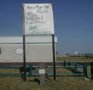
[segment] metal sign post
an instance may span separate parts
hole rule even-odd
[[[52,36],[52,46],[53,58],[53,79],[56,80],[56,68],[55,55],[55,38],[53,33]]]
[[[25,35],[23,35],[23,65],[24,77],[23,78],[25,82],[27,78],[26,77],[26,54],[25,41]]]
[[[54,76],[54,80],[56,80],[56,74],[55,59],[55,48],[54,33],[54,20],[53,15],[52,4],[50,3],[46,3],[48,4],[44,3],[40,4],[41,3],[37,4],[39,3],[35,4],[34,3],[30,4],[25,4],[27,3],[23,4],[24,12],[24,33],[23,40],[23,44],[24,58],[23,56],[24,60],[24,69],[26,69],[26,62],[25,47],[25,35],[33,35],[31,34],[37,35],[41,35],[39,34],[45,35],[43,34],[47,35],[45,34],[50,35],[52,35],[52,42],[53,50],[52,48],[53,52],[53,68]],[[24,70],[24,80],[26,80],[26,70]]]
[[[40,86],[41,90],[44,90],[45,80],[46,70],[45,69],[45,65],[41,64],[40,67],[39,72],[40,78],[39,76],[40,80]]]

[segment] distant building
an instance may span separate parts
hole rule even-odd
[[[77,51],[74,52],[75,56],[79,56],[79,52]]]

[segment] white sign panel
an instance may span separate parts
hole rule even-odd
[[[39,74],[45,74],[45,72],[46,74],[45,69],[39,69]]]
[[[30,34],[54,34],[54,25],[53,16],[52,5],[50,4],[23,4],[24,10],[24,20],[25,32],[24,33],[25,35]]]
[[[18,55],[23,54],[23,49],[19,48],[17,49],[16,50],[16,54],[20,54]]]

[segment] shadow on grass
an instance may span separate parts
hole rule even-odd
[[[37,78],[36,78],[32,80],[29,80],[29,82],[35,82],[39,84],[40,86],[40,80]]]

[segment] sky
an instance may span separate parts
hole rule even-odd
[[[93,0],[0,0],[0,36],[22,36],[23,25],[22,8],[22,3],[52,3],[53,7],[54,19],[55,31],[55,35],[56,35],[58,39],[57,46],[57,52],[61,53],[62,54],[70,53],[73,54],[74,52],[85,53],[93,53],[93,19]]]

